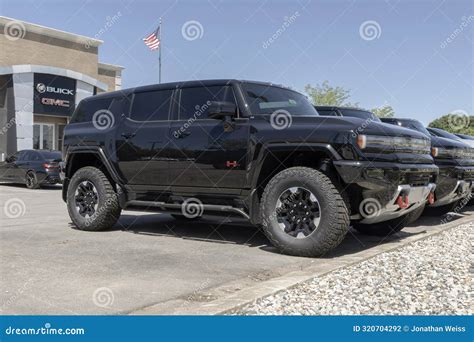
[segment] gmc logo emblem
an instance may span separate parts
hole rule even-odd
[[[47,105],[57,106],[64,107],[68,107],[70,106],[70,102],[66,100],[57,99],[47,98],[42,98],[41,101],[42,104]]]

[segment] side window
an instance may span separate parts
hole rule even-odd
[[[320,115],[325,116],[338,116],[337,112],[334,110],[330,110],[324,109],[326,110],[319,109],[317,110]]]
[[[220,101],[236,103],[233,90],[231,86],[213,86],[209,87],[182,88],[181,92],[181,96],[179,108],[179,120],[187,120],[191,118],[198,119],[206,119],[207,117],[208,106],[210,101]]]
[[[30,151],[25,158],[26,160],[35,161],[39,161],[40,159],[40,154],[38,152],[34,151]]]
[[[113,98],[105,98],[101,99],[93,99],[89,100],[81,101],[72,118],[71,123],[87,122],[91,122],[94,114],[95,113],[100,110],[108,110],[112,102]]]
[[[163,90],[144,92],[135,93],[130,116],[131,119],[137,121],[149,121],[168,120],[170,106],[173,89]]]

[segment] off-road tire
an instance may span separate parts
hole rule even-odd
[[[28,171],[25,176],[25,184],[28,189],[36,189],[40,188],[40,184],[38,182],[36,174],[34,171]],[[31,177],[30,179],[28,178]]]
[[[263,232],[271,242],[281,253],[298,256],[313,257],[324,255],[339,245],[344,238],[349,228],[349,215],[348,210],[339,192],[329,178],[321,172],[311,168],[303,167],[293,167],[282,171],[275,175],[266,186],[261,199],[260,212]],[[320,208],[320,221],[318,227],[309,235],[300,239],[295,238],[285,233],[276,220],[275,213],[276,204],[282,192],[294,186],[303,186],[312,192],[318,200]]]
[[[67,206],[70,217],[76,228],[80,230],[91,231],[101,231],[111,228],[116,222],[120,216],[121,210],[117,194],[114,189],[111,183],[104,173],[98,168],[88,166],[82,168],[75,172],[69,184],[67,194]],[[98,194],[98,204],[97,211],[89,218],[85,218],[78,213],[75,202],[75,193],[78,186],[82,181],[90,181],[95,187]]]

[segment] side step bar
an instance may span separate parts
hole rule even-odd
[[[151,207],[155,208],[160,209],[165,212],[169,210],[166,209],[177,209],[181,210],[182,206],[181,204],[177,204],[161,202],[149,201],[135,200],[127,201],[124,209],[128,209],[130,207]],[[202,204],[203,211],[222,212],[228,212],[237,214],[249,220],[250,220],[250,216],[244,211],[240,209],[230,206],[222,205],[206,204]]]

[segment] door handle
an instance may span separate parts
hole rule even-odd
[[[135,136],[137,134],[135,133],[130,132],[126,133],[122,133],[121,136],[126,139],[129,139]]]
[[[178,139],[182,139],[192,134],[190,133],[192,132],[185,131],[184,132],[180,132],[177,136],[174,136]]]

